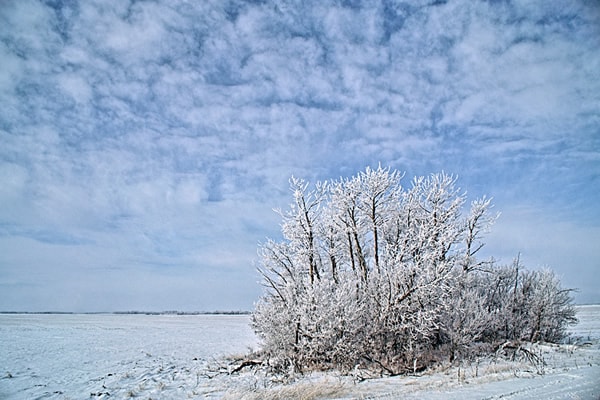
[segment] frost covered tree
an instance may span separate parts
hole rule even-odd
[[[261,246],[259,265],[265,289],[253,315],[253,326],[263,342],[264,353],[278,367],[299,370],[315,368],[335,368],[346,370],[358,367],[374,367],[391,374],[414,371],[445,358],[452,360],[468,355],[478,344],[507,339],[540,340],[559,340],[574,317],[569,290],[562,289],[557,278],[550,271],[527,272],[517,263],[507,267],[497,266],[490,260],[478,260],[476,255],[483,245],[482,238],[497,217],[492,211],[491,199],[484,198],[473,201],[465,213],[466,195],[456,185],[456,178],[444,173],[414,178],[406,188],[401,184],[403,174],[380,166],[376,169],[367,168],[354,177],[318,183],[312,186],[303,180],[292,177],[290,184],[293,200],[288,211],[281,211],[283,241],[268,241]]]

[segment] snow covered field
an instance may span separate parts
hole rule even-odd
[[[256,347],[256,339],[248,324],[250,316],[202,315],[122,315],[101,314],[97,315],[0,315],[0,399],[30,399],[53,398],[61,399],[102,398],[172,398],[205,397],[214,391],[213,384],[204,376],[207,365],[223,355],[248,351],[248,347]]]
[[[139,398],[147,399],[220,398],[236,399],[291,398],[393,399],[400,398],[455,399],[600,399],[600,306],[579,306],[578,310],[579,324],[572,329],[572,344],[559,346],[537,345],[529,350],[543,357],[546,365],[534,365],[523,360],[509,361],[486,359],[467,365],[442,368],[414,376],[390,377],[359,382],[355,379],[334,374],[312,374],[286,384],[272,382],[256,371],[248,370],[231,375],[218,368],[227,365],[223,357],[234,354],[243,354],[259,345],[249,325],[249,316],[199,315],[193,316],[159,315],[0,315],[0,399],[78,399],[85,398],[106,399]]]

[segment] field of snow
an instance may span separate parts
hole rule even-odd
[[[205,398],[215,391],[211,381],[205,377],[207,366],[219,358],[232,353],[247,352],[249,347],[256,347],[256,339],[249,325],[249,315],[123,315],[99,314],[95,315],[0,315],[0,399],[36,399],[127,398],[139,396],[143,398]]]
[[[353,377],[316,373],[287,382],[278,382],[268,378],[259,370],[246,369],[240,373],[229,374],[233,364],[225,360],[225,356],[242,355],[259,345],[249,325],[249,316],[237,315],[99,315],[0,315],[0,399],[111,399],[132,398],[155,399],[215,398],[238,399],[277,399],[296,398],[387,399],[410,398],[445,399],[600,399],[600,306],[579,306],[578,311],[579,324],[571,329],[570,345],[534,345],[528,349],[546,362],[535,365],[525,360],[509,361],[489,358],[475,361],[469,365],[447,366],[413,376],[389,377],[359,381]]]

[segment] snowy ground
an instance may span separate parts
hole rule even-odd
[[[207,367],[219,358],[232,353],[247,352],[249,347],[256,347],[256,339],[248,324],[249,316],[200,315],[195,316],[156,315],[0,315],[0,399],[42,399],[121,398],[138,397],[148,399],[206,397],[216,389],[210,380],[205,377]]]
[[[446,399],[600,399],[600,306],[581,306],[578,310],[579,324],[573,328],[571,344],[558,346],[538,345],[529,349],[544,358],[545,365],[534,365],[525,361],[509,362],[487,358],[468,365],[441,368],[414,376],[375,379],[359,382],[352,378],[329,373],[306,376],[284,384],[271,381],[257,370],[227,375],[224,356],[247,353],[249,348],[257,348],[257,341],[248,325],[249,316],[99,315],[0,315],[0,399],[118,399],[125,398],[162,399],[209,398],[244,399],[330,398],[353,399],[388,399],[409,398]]]

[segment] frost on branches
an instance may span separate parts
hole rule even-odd
[[[313,186],[301,179],[290,179],[293,202],[289,210],[281,213],[283,242],[267,241],[260,249],[260,270],[266,290],[253,315],[253,326],[263,342],[265,355],[281,368],[300,370],[335,368],[346,372],[356,368],[376,368],[391,374],[417,371],[440,361],[462,359],[478,352],[492,351],[497,344],[507,340],[558,341],[565,335],[566,326],[575,321],[570,290],[564,290],[552,271],[527,271],[517,261],[511,266],[496,266],[493,261],[480,261],[476,255],[483,245],[481,239],[495,220],[490,199],[484,198],[472,202],[466,214],[466,195],[457,188],[455,178],[443,173],[413,179],[407,189],[401,185],[402,173],[379,167],[375,170],[370,168],[349,179],[321,182]]]

